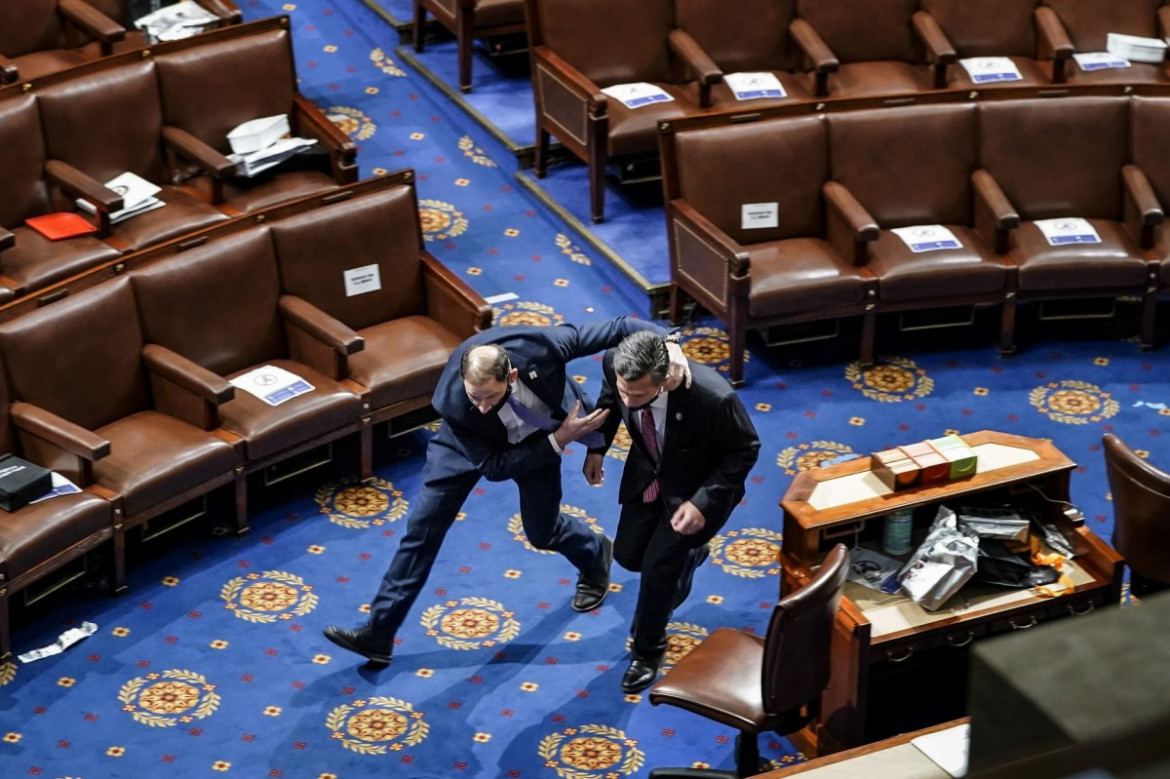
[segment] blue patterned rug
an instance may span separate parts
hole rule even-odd
[[[0,666],[0,775],[85,779],[113,777],[272,777],[346,779],[359,776],[614,779],[645,776],[659,764],[731,766],[734,730],[619,691],[637,580],[615,567],[615,590],[600,611],[577,615],[568,606],[576,577],[564,559],[531,549],[520,530],[514,486],[482,482],[465,507],[385,670],[370,670],[322,638],[324,624],[359,624],[417,495],[427,430],[392,440],[379,436],[374,485],[354,484],[352,461],[306,475],[280,491],[256,495],[250,535],[237,541],[197,523],[131,551],[130,592],[121,598],[75,588],[18,620],[13,640],[18,653],[49,643],[68,628],[91,620],[97,633],[55,657]],[[1048,438],[1080,465],[1072,479],[1072,496],[1098,534],[1108,539],[1113,522],[1099,444],[1102,433],[1113,430],[1165,468],[1170,466],[1170,366],[1163,353],[1144,354],[1130,341],[1038,331],[1019,357],[1001,361],[988,338],[963,347],[906,337],[869,372],[824,348],[768,350],[753,340],[742,394],[764,441],[745,499],[697,576],[691,598],[673,617],[669,663],[720,625],[762,631],[778,594],[779,500],[793,475],[833,458],[958,431],[989,429]],[[486,296],[495,296],[499,324],[581,321],[646,310],[646,298],[514,184],[515,159],[485,132],[388,53],[394,32],[360,1],[241,2],[249,17],[291,13],[301,87],[359,141],[362,175],[409,166],[416,168],[428,248]],[[616,526],[616,478],[587,489],[578,450],[565,462],[565,509],[610,535]],[[726,368],[726,334],[717,323],[700,319],[684,333],[690,358]],[[802,759],[786,739],[765,741],[763,756],[777,766]],[[594,390],[600,374],[595,360],[581,360],[573,369]],[[620,438],[609,469],[617,471],[624,452]]]

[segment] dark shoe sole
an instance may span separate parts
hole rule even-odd
[[[361,648],[344,633],[331,631],[327,628],[322,631],[324,636],[335,645],[366,658],[370,664],[387,666],[392,660],[392,654],[385,654]]]

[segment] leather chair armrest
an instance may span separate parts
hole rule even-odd
[[[974,192],[974,227],[976,231],[997,254],[1007,255],[1009,231],[1020,226],[1020,218],[1015,208],[992,175],[986,169],[978,169],[972,175],[972,184]]]
[[[1157,10],[1158,37],[1165,40],[1170,32],[1170,6],[1164,5],[1160,5]]]
[[[492,307],[465,281],[426,251],[421,254],[424,286],[427,300],[427,312],[429,316],[463,339],[490,327],[493,315]]]
[[[957,53],[935,17],[927,11],[916,11],[912,17],[912,27],[925,48],[928,62],[932,63],[934,87],[938,89],[945,88],[947,67],[957,62]]]
[[[824,97],[828,95],[828,87],[827,80],[828,74],[836,72],[839,67],[839,60],[817,32],[806,20],[798,18],[790,22],[789,29],[791,37],[803,53],[807,60],[812,64],[816,79],[816,97]]]
[[[186,161],[196,163],[207,173],[220,180],[230,177],[237,172],[237,164],[215,149],[186,131],[174,126],[165,126],[162,130],[162,138],[165,145]]]
[[[1074,51],[1074,46],[1064,26],[1055,10],[1046,6],[1039,6],[1033,11],[1037,33],[1037,59],[1051,59],[1053,63],[1052,83],[1062,83],[1065,79],[1065,68]]]
[[[103,184],[65,162],[51,159],[46,162],[45,169],[46,177],[60,188],[68,197],[84,199],[94,206],[97,212],[99,227],[98,237],[107,237],[110,232],[110,212],[115,212],[125,207],[123,198]]]
[[[1122,171],[1125,193],[1124,222],[1126,229],[1143,250],[1152,248],[1156,239],[1154,228],[1164,223],[1164,212],[1147,176],[1138,166],[1130,164],[1124,166]]]
[[[75,25],[88,36],[101,41],[104,54],[110,54],[110,46],[115,42],[123,40],[127,31],[122,25],[110,18],[82,0],[58,0],[58,10],[63,17]]]
[[[329,152],[334,179],[340,184],[354,183],[358,177],[358,169],[356,161],[357,148],[356,143],[335,124],[309,99],[298,93],[294,97],[291,124],[299,135],[315,139]]]
[[[285,325],[287,342],[292,359],[310,367],[337,381],[348,378],[348,356],[364,349],[364,340],[353,330],[301,298],[290,295],[282,295],[279,301],[279,310]]]
[[[667,209],[672,233],[682,228],[700,238],[691,245],[697,250],[684,253],[678,246],[674,247],[675,254],[671,265],[681,272],[707,296],[718,303],[725,315],[731,308],[734,297],[748,295],[750,291],[750,256],[746,249],[684,200],[677,199],[669,202]],[[692,295],[696,291],[687,289]]]
[[[231,0],[195,0],[200,6],[223,19],[227,24],[237,24],[242,22],[243,16],[241,11],[237,5]]]
[[[198,397],[218,405],[233,400],[236,388],[221,376],[166,347],[156,344],[146,344],[143,349],[143,360],[149,372],[172,382]]]
[[[15,234],[0,226],[0,251],[12,248],[15,243]]]
[[[19,80],[19,70],[15,62],[0,53],[0,85],[9,83],[13,83]]]
[[[543,46],[537,46],[532,48],[532,56],[535,64],[543,64],[558,74],[564,84],[580,99],[590,105],[589,111],[591,115],[599,117],[605,115],[608,107],[608,98],[592,80],[588,78],[554,52]]]
[[[710,108],[710,87],[722,80],[722,71],[689,33],[681,29],[671,29],[668,38],[668,45],[673,54],[694,74],[700,85],[700,108]]]
[[[93,432],[35,405],[24,402],[14,402],[9,409],[14,426],[21,432],[38,438],[76,456],[92,462],[105,457],[110,453],[111,443]]]
[[[876,221],[845,186],[835,181],[828,181],[822,187],[827,207],[826,220],[826,239],[842,257],[852,260],[855,265],[864,265],[867,258],[865,244],[878,238],[880,229]]]

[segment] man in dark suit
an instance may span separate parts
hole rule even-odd
[[[405,534],[371,604],[369,623],[351,631],[331,625],[323,630],[328,639],[381,665],[390,662],[394,637],[424,585],[446,534],[465,500],[482,476],[492,481],[513,480],[518,486],[523,528],[532,546],[560,553],[580,571],[571,608],[582,613],[598,608],[608,592],[612,544],[607,537],[594,533],[581,520],[561,513],[561,454],[567,444],[595,434],[608,412],[600,409],[577,415],[590,406],[578,384],[566,376],[566,363],[615,346],[626,335],[645,329],[662,335],[656,326],[626,316],[605,322],[551,327],[498,327],[473,336],[451,355],[431,401],[444,423],[428,446],[422,489]],[[688,370],[680,349],[671,368],[681,378]]]
[[[692,386],[667,390],[667,344],[661,334],[647,331],[632,334],[604,356],[604,384],[597,409],[614,410],[601,425],[607,447],[590,448],[583,470],[590,485],[602,483],[604,454],[614,436],[619,421],[625,421],[632,442],[619,487],[620,519],[614,542],[614,558],[625,568],[642,574],[632,629],[633,645],[630,664],[620,685],[627,694],[641,691],[654,682],[667,646],[666,627],[672,613],[688,596],[694,571],[708,556],[707,542],[720,530],[744,494],[744,481],[757,459],[760,442],[746,410],[726,380],[707,366],[694,365]]]

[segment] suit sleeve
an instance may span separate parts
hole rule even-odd
[[[560,454],[553,449],[544,430],[533,433],[517,444],[499,443],[468,429],[454,421],[444,419],[444,424],[449,426],[454,439],[466,457],[488,481],[505,481],[552,464],[560,464]]]
[[[666,331],[653,323],[627,316],[622,316],[605,322],[589,323],[582,325],[562,325],[550,329],[550,334],[563,360],[567,363],[575,359],[593,355],[616,346],[628,335],[641,330],[650,330],[666,335]]]
[[[713,427],[718,439],[713,443],[721,452],[719,459],[700,488],[689,499],[703,514],[707,520],[722,524],[743,495],[745,482],[758,457],[760,442],[753,424],[737,394],[731,393],[723,397],[715,416],[716,420]]]
[[[622,419],[618,405],[613,368],[613,352],[608,350],[603,360],[602,381],[596,406],[597,409],[606,409],[610,412],[599,430],[605,441],[605,447],[592,448],[588,452],[603,454],[607,452],[612,443]]]

